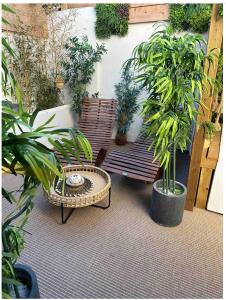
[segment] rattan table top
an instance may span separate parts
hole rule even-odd
[[[56,190],[56,186],[52,186],[50,193],[45,192],[48,200],[53,204],[59,206],[62,204],[66,207],[82,207],[94,204],[101,201],[106,198],[111,187],[111,179],[107,172],[106,172],[100,168],[94,166],[88,165],[78,165],[74,166],[68,166],[64,167],[64,170],[66,177],[74,173],[79,174],[91,182],[91,187],[89,184],[89,188],[84,191],[79,192],[79,190],[72,196],[66,192],[62,195]]]

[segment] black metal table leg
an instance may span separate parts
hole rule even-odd
[[[109,192],[108,205],[106,206],[101,206],[93,204],[92,206],[97,208],[106,209],[110,207],[111,201],[111,189],[110,187]]]
[[[64,207],[62,203],[61,204],[61,216],[62,224],[65,224],[73,212],[75,208],[72,208],[69,212],[65,219],[64,218]]]

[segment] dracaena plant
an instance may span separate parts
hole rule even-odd
[[[133,121],[134,114],[137,112],[139,107],[137,103],[137,98],[141,91],[140,85],[134,84],[133,78],[133,74],[128,70],[122,70],[121,82],[120,82],[116,85],[115,86],[115,92],[118,103],[116,116],[117,128],[117,133],[122,134],[126,134],[128,131]]]
[[[202,89],[207,89],[212,82],[204,71],[204,63],[206,59],[211,63],[213,60],[213,50],[207,57],[203,49],[206,45],[205,40],[199,35],[193,35],[187,34],[178,37],[173,34],[171,28],[166,28],[156,32],[146,41],[135,47],[132,58],[128,60],[126,66],[129,67],[133,66],[139,74],[136,78],[137,81],[141,82],[148,92],[148,98],[143,102],[142,113],[146,126],[146,134],[153,139],[149,148],[154,148],[154,154],[155,160],[159,160],[160,164],[163,168],[163,184],[162,188],[165,193],[175,193],[179,192],[176,186],[176,149],[178,148],[182,151],[187,150],[187,143],[191,140],[189,139],[192,124],[195,120],[197,115],[197,106],[206,104],[201,102],[202,94]]]
[[[19,282],[15,272],[14,266],[24,247],[25,239],[24,241],[25,226],[33,206],[33,198],[37,192],[37,188],[41,185],[46,191],[50,191],[52,185],[56,176],[62,177],[61,166],[54,154],[53,150],[43,144],[39,139],[44,138],[48,139],[49,143],[58,151],[70,162],[70,155],[75,156],[78,160],[82,152],[88,160],[92,160],[92,151],[89,142],[82,133],[75,129],[66,128],[56,129],[50,124],[55,116],[51,116],[48,121],[38,127],[34,127],[34,123],[39,110],[35,110],[32,114],[26,112],[23,105],[20,89],[11,70],[10,70],[6,55],[2,55],[2,86],[3,94],[5,99],[2,103],[2,167],[3,173],[8,173],[15,176],[22,176],[23,182],[20,188],[14,191],[8,190],[3,186],[2,189],[2,195],[4,199],[11,203],[12,207],[10,214],[3,217],[2,232],[2,298],[20,297],[18,289]],[[3,37],[2,42],[3,51],[7,52],[13,60],[15,57],[15,53],[7,39]],[[19,107],[15,110],[11,101],[13,97],[17,102]],[[3,5],[3,9],[9,12],[13,12],[8,6]],[[3,18],[2,22],[8,24],[7,20]]]

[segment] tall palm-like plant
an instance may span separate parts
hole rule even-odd
[[[75,129],[69,128],[56,129],[50,125],[54,117],[53,115],[48,121],[36,128],[32,127],[39,110],[37,110],[32,114],[27,113],[24,109],[19,87],[8,65],[7,56],[9,54],[13,60],[15,54],[7,39],[3,36],[2,43],[3,50],[2,61],[2,88],[5,99],[2,104],[2,168],[4,173],[8,173],[17,176],[23,176],[23,184],[17,191],[9,191],[3,187],[1,195],[13,205],[11,213],[3,218],[2,231],[2,284],[3,298],[20,297],[18,289],[19,283],[16,276],[14,266],[24,247],[24,227],[27,221],[33,206],[33,199],[40,184],[45,190],[50,191],[50,188],[56,176],[62,177],[61,167],[52,150],[39,141],[40,138],[47,138],[51,145],[57,150],[70,162],[70,155],[74,155],[79,160],[80,154],[83,152],[88,160],[92,160],[92,150],[88,141],[82,133]],[[18,110],[14,109],[13,105],[10,101],[13,97],[18,103]],[[13,12],[8,6],[3,5],[3,9],[9,12]],[[7,20],[3,19],[2,22],[8,24]]]
[[[206,56],[203,48],[206,44],[205,40],[199,35],[193,35],[187,34],[177,37],[173,35],[170,27],[165,29],[155,32],[148,41],[143,42],[134,49],[132,58],[127,61],[127,67],[133,66],[135,70],[139,72],[137,79],[147,90],[149,94],[147,100],[143,103],[142,114],[145,119],[147,135],[152,137],[153,141],[149,148],[154,147],[154,154],[155,160],[159,160],[163,170],[163,184],[162,188],[167,195],[170,192],[175,194],[179,192],[176,187],[176,149],[179,148],[183,151],[187,149],[192,122],[195,121],[197,114],[197,105],[205,105],[201,101],[203,88],[207,89],[211,81],[204,71],[204,62],[207,58],[210,64],[212,62],[213,52]],[[173,171],[170,175],[171,164]]]

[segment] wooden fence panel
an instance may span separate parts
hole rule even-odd
[[[152,22],[159,21],[165,21],[169,19],[169,5],[167,4],[147,5],[142,5],[142,4],[138,6],[136,5],[130,5],[129,14],[129,24],[138,23]]]
[[[206,208],[209,192],[211,185],[211,181],[213,173],[216,167],[219,155],[221,136],[221,132],[218,131],[212,138],[211,142],[210,140],[210,145],[204,145],[203,153],[201,161],[201,168],[197,194],[195,206],[199,208]]]
[[[30,26],[32,29],[32,35],[36,37],[43,38],[47,38],[48,34],[47,17],[41,5],[42,4],[10,4],[9,6],[16,12],[15,14],[11,13],[7,13],[3,11],[3,16],[7,19],[10,24],[11,25],[8,25],[2,24],[2,29],[5,30],[13,32],[17,32],[18,31],[17,27],[19,23],[19,20],[21,20],[25,26]]]
[[[200,128],[195,134],[193,139],[193,143],[189,173],[187,187],[187,196],[185,208],[188,210],[193,210],[197,194],[200,173],[201,161],[203,152],[204,142],[204,134],[203,129]],[[222,18],[219,18],[218,15],[219,4],[213,4],[209,34],[207,53],[209,53],[213,48],[217,55],[219,53],[218,49],[220,49],[222,44],[223,32],[223,22]],[[199,114],[197,118],[197,122],[200,123],[211,120],[210,119],[211,110],[213,99],[210,95],[210,91],[203,94],[203,103],[205,103],[204,114],[200,107]],[[214,64],[210,66],[209,75],[212,79],[216,78],[217,69],[218,65],[218,55],[214,59]],[[206,61],[205,68],[206,73],[210,65]]]

